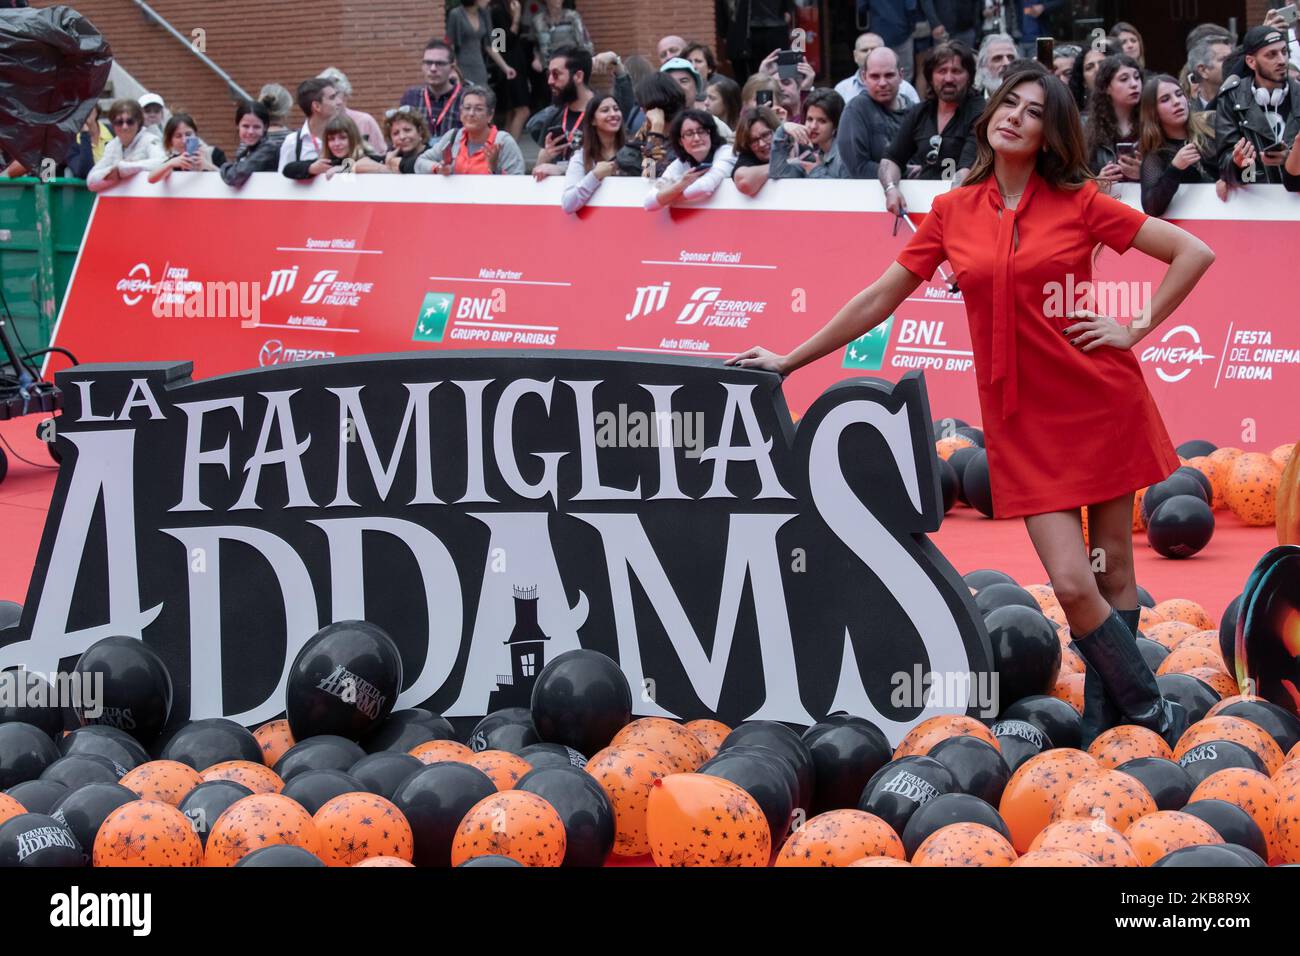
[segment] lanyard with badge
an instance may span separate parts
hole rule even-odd
[[[436,131],[440,126],[451,106],[455,101],[461,89],[461,84],[457,82],[442,109],[435,121],[433,118],[433,111],[430,96],[427,88],[423,91],[426,107],[426,112],[432,122],[431,133]]]

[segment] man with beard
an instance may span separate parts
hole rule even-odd
[[[879,172],[879,165],[893,141],[908,107],[900,95],[901,78],[896,55],[890,48],[882,46],[868,53],[862,72],[866,95],[855,96],[844,109],[837,132],[838,151],[850,178],[866,179],[875,178]]]
[[[631,80],[619,56],[613,52],[606,52],[594,57],[584,49],[572,47],[553,51],[548,64],[547,79],[554,103],[531,117],[524,129],[541,147],[533,171],[535,178],[564,174],[569,158],[581,150],[581,127],[587,107],[594,95],[587,82],[593,71],[613,71],[615,77],[612,93],[624,117],[630,116],[635,103]]]
[[[970,87],[976,64],[970,49],[955,43],[941,43],[934,47],[923,68],[928,100],[910,109],[903,118],[894,140],[879,166],[879,179],[884,188],[887,206],[896,216],[907,210],[898,186],[905,170],[910,179],[949,180],[959,185],[976,158],[975,123],[984,105],[984,98]]]
[[[1000,85],[1002,76],[1007,66],[1018,57],[1017,45],[1011,36],[1001,33],[986,36],[981,43],[977,57],[974,84],[976,90],[984,97],[990,96]]]
[[[1256,26],[1247,31],[1243,43],[1245,74],[1229,76],[1220,88],[1215,117],[1215,141],[1220,178],[1232,185],[1257,182],[1283,183],[1281,167],[1287,161],[1289,148],[1300,131],[1300,84],[1288,78],[1287,39],[1282,31],[1270,26]]]

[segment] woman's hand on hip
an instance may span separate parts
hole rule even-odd
[[[1069,314],[1069,318],[1076,319],[1075,323],[1065,328],[1064,333],[1072,344],[1086,353],[1103,346],[1126,350],[1131,349],[1136,340],[1131,326],[1121,324],[1111,317],[1103,316],[1088,310],[1080,310]]]

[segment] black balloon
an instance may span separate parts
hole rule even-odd
[[[347,770],[366,755],[360,746],[350,739],[333,735],[321,735],[301,740],[283,754],[273,769],[286,783],[299,773],[323,769]]]
[[[319,630],[300,650],[290,669],[286,689],[286,714],[294,740],[323,735],[337,735],[356,741],[375,731],[388,716],[402,687],[403,672],[401,655],[392,638],[380,627],[369,622],[349,620],[332,623]]]
[[[63,731],[63,716],[57,703],[54,687],[41,675],[18,669],[0,672],[0,724],[12,722],[23,722],[37,727],[53,739]]]
[[[990,730],[998,741],[1000,754],[1010,771],[1014,773],[1023,763],[1052,746],[1049,736],[1038,727],[1026,721],[1000,719],[993,724]]]
[[[631,691],[625,675],[611,658],[597,651],[580,649],[562,653],[546,665],[536,679],[531,698],[533,723],[541,740],[572,747],[589,758],[605,747],[620,729],[631,721]]]
[[[957,502],[957,492],[959,481],[955,470],[946,460],[938,459],[938,466],[943,514],[947,514]]]
[[[0,601],[0,631],[17,625],[21,617],[22,611],[21,605],[11,601],[5,600]]]
[[[1230,850],[1240,856],[1250,867],[1267,867],[1268,865],[1260,855],[1245,847],[1237,844],[1227,843],[1222,845],[1224,849]]]
[[[1238,630],[1240,634],[1235,663],[1237,676],[1253,682],[1255,694],[1293,711],[1297,708],[1296,688],[1300,686],[1300,629],[1296,623],[1300,616],[1300,546],[1288,545],[1273,549],[1262,558],[1250,575],[1245,589]],[[1256,577],[1260,565],[1266,565],[1263,573]]]
[[[952,775],[956,790],[980,799],[993,806],[997,806],[1003,791],[1014,769],[999,751],[984,741],[972,736],[955,736],[942,741],[933,747],[928,755],[946,767]],[[1035,753],[1052,745],[1041,731],[1025,722],[1016,722],[1021,725],[1018,729],[1043,742]],[[1000,736],[997,729],[1001,724],[994,724],[993,732],[1005,750],[1007,739],[1024,740],[1009,733]],[[1004,726],[1004,732],[1010,730]]]
[[[1239,594],[1226,607],[1219,626],[1219,646],[1228,674],[1236,674],[1235,656],[1236,628],[1243,595]]]
[[[603,787],[588,773],[572,767],[547,767],[530,770],[517,783],[514,789],[535,794],[547,801],[558,813],[564,826],[566,847],[562,867],[599,867],[603,865],[613,847],[616,832],[614,809]]]
[[[141,640],[125,637],[109,637],[98,641],[81,654],[73,671],[73,680],[87,686],[84,681],[92,681],[91,686],[97,686],[102,674],[102,693],[95,695],[97,699],[79,701],[72,709],[80,724],[103,724],[124,730],[146,747],[158,736],[170,717],[173,695],[173,683],[165,664],[157,654]]]
[[[1171,498],[1181,495],[1190,495],[1198,498],[1208,504],[1209,500],[1200,481],[1185,474],[1174,473],[1169,477],[1148,487],[1142,498],[1141,513],[1143,520],[1149,523],[1158,506]]]
[[[956,435],[959,428],[965,427],[969,427],[967,422],[958,418],[952,417],[948,417],[933,420],[933,435],[936,442],[944,438]]]
[[[360,742],[368,753],[390,750],[406,752],[422,743],[432,740],[456,740],[457,736],[451,723],[441,716],[423,708],[411,708],[391,712],[385,721]],[[411,732],[411,727],[424,727],[425,733]]]
[[[1016,584],[994,583],[978,589],[975,598],[976,607],[985,618],[994,610],[1005,607],[1018,606],[1032,610],[1043,617],[1039,604],[1030,592]]]
[[[1179,673],[1169,673],[1155,677],[1161,695],[1180,704],[1187,712],[1189,723],[1195,723],[1203,719],[1211,708],[1220,700],[1218,693],[1208,684],[1196,677]]]
[[[365,792],[364,784],[344,771],[336,769],[307,770],[298,774],[285,784],[281,794],[296,801],[313,816],[328,801],[344,793]]]
[[[228,761],[239,760],[262,763],[261,748],[252,733],[240,724],[225,718],[208,718],[188,722],[179,728],[162,749],[161,758],[183,763],[201,772],[216,764]]]
[[[780,753],[791,762],[795,769],[797,778],[796,810],[801,808],[807,813],[810,809],[814,798],[815,772],[814,762],[808,747],[793,730],[778,722],[764,720],[747,722],[734,729],[724,740],[718,753],[739,745],[762,746]]]
[[[987,517],[993,517],[993,504],[990,481],[989,465],[986,451],[980,449],[976,454],[972,455],[965,465],[962,476],[962,486],[965,497],[969,504]]]
[[[325,863],[313,853],[299,846],[281,844],[263,847],[243,856],[234,866],[238,867],[326,867]]]
[[[1268,701],[1237,701],[1222,708],[1217,712],[1219,716],[1232,716],[1247,720],[1264,730],[1275,740],[1283,754],[1287,754],[1300,740],[1300,719],[1276,704]]]
[[[391,800],[405,816],[411,827],[414,839],[414,861],[415,866],[450,867],[451,849],[457,827],[471,808],[481,800],[498,791],[490,778],[475,767],[460,762],[440,762],[427,766],[404,781]]]
[[[237,801],[253,794],[252,790],[246,786],[230,780],[214,780],[201,783],[193,788],[178,804],[178,808],[188,817],[195,832],[204,846],[211,830],[222,813]],[[301,781],[306,775],[300,775],[297,779]]]
[[[533,725],[531,712],[528,708],[513,707],[503,709],[487,715],[478,723],[470,734],[467,742],[471,750],[478,752],[489,750],[504,750],[516,754],[525,747],[541,741]]]
[[[521,863],[512,858],[498,855],[486,855],[471,858],[459,864],[458,868],[511,867],[523,867]]]
[[[1183,474],[1198,482],[1202,486],[1206,502],[1212,502],[1213,498],[1213,485],[1209,478],[1201,471],[1189,465],[1182,465],[1172,474]]]
[[[1014,578],[1004,572],[991,569],[980,569],[963,574],[963,581],[977,592],[994,584],[1003,584],[1018,585]]]
[[[1054,688],[1061,665],[1061,645],[1054,626],[1039,610],[1014,605],[998,607],[985,615],[994,668],[998,675],[998,694],[1001,699],[1016,701],[1028,696],[1044,694]],[[986,594],[1005,585],[996,585],[978,593],[976,603]]]
[[[1179,765],[1187,772],[1194,785],[1198,785],[1211,775],[1220,770],[1232,768],[1244,768],[1258,771],[1267,775],[1266,767],[1258,755],[1243,745],[1230,741],[1218,739],[1206,741],[1188,749],[1178,761]]]
[[[1215,521],[1212,509],[1205,500],[1191,495],[1180,494],[1167,498],[1156,507],[1147,523],[1146,531],[1148,542],[1156,552],[1167,558],[1184,559],[1193,556],[1208,544],[1214,533]]]
[[[105,725],[89,725],[77,728],[57,740],[58,749],[64,756],[86,753],[105,757],[121,769],[121,775],[150,760],[149,754],[139,742],[124,731]]]
[[[888,824],[901,836],[909,819],[917,809],[942,794],[954,792],[958,787],[951,773],[942,763],[928,756],[910,755],[895,760],[879,770],[868,783],[859,800],[858,809],[875,814]]]
[[[1247,867],[1252,865],[1239,855],[1222,845],[1211,844],[1185,847],[1168,854],[1150,865],[1154,868],[1179,867],[1209,867],[1220,868]]]
[[[136,793],[116,783],[91,783],[66,794],[51,809],[50,816],[69,828],[84,852],[86,864],[90,862],[95,838],[100,827],[106,818],[114,811],[125,804],[140,799]]]
[[[536,743],[522,748],[517,754],[534,768],[545,767],[570,767],[578,769],[584,769],[588,761],[586,756],[574,749],[561,744],[545,743]]]
[[[1194,440],[1184,441],[1176,447],[1176,451],[1179,456],[1186,459],[1210,455],[1217,449],[1216,445],[1206,440]]]
[[[996,810],[985,801],[975,796],[964,793],[949,793],[938,796],[919,807],[910,816],[902,834],[905,854],[910,859],[924,840],[942,827],[955,823],[966,822],[982,824],[999,832],[1010,842],[1011,837],[1008,827]]]
[[[1222,799],[1199,799],[1185,805],[1182,810],[1209,824],[1226,842],[1243,846],[1266,859],[1268,853],[1267,838],[1250,814],[1236,805]]]
[[[1150,794],[1160,811],[1174,811],[1183,809],[1196,785],[1185,769],[1173,761],[1158,757],[1138,757],[1119,765],[1116,769],[1138,780]]]
[[[120,777],[114,764],[105,757],[84,753],[61,757],[49,765],[41,776],[41,780],[51,780],[62,784],[73,790],[91,783],[117,783]]]
[[[59,751],[51,738],[36,726],[20,722],[0,723],[0,789],[8,789],[22,782],[39,778],[46,768],[60,757]]]
[[[70,790],[65,784],[52,780],[43,780],[37,779],[24,781],[6,790],[6,794],[18,801],[27,811],[34,813],[48,813]]]
[[[985,447],[985,438],[982,430],[973,426],[961,426],[956,429],[956,434],[969,439],[978,447],[982,448]]]
[[[71,830],[54,818],[43,813],[30,812],[11,818],[0,825],[0,867],[82,867],[85,863],[85,855]]]
[[[1017,700],[999,714],[998,720],[1022,720],[1040,728],[1049,738],[1053,747],[1079,748],[1081,743],[1081,716],[1068,702],[1049,695],[1039,694]]]
[[[958,482],[956,492],[958,500],[965,504],[970,504],[966,498],[962,482],[965,468],[970,459],[981,452],[981,448],[974,446],[966,446],[959,448],[950,455],[947,462],[954,472]]]
[[[814,768],[812,815],[836,809],[855,808],[865,785],[875,773],[891,759],[892,749],[883,732],[866,721],[831,726],[810,740],[805,732],[804,742],[812,756]]]
[[[774,751],[758,747],[738,746],[728,751],[720,752],[701,766],[697,772],[728,780],[745,790],[758,804],[768,823],[773,854],[777,853],[788,834],[797,793],[797,781],[788,762]]]
[[[417,758],[408,754],[392,752],[381,752],[363,757],[350,768],[348,773],[362,784],[365,791],[376,794],[390,800],[399,785],[408,777],[422,768],[424,764]]]
[[[1157,602],[1147,589],[1140,585],[1136,585],[1137,590],[1139,605],[1150,608],[1154,608]]]
[[[1164,645],[1144,637],[1136,638],[1136,644],[1144,661],[1154,674],[1161,664],[1170,652]]]

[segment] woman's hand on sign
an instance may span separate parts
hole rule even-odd
[[[753,347],[746,351],[734,356],[726,361],[725,365],[770,371],[785,376],[785,356],[779,355],[762,347]]]

